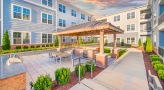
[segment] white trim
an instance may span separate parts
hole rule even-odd
[[[31,8],[26,7],[16,4],[11,4],[11,19],[20,20],[27,21],[31,22],[32,20],[32,15]],[[13,10],[13,6],[17,6],[21,7],[21,19],[15,18],[13,16],[14,11]],[[30,20],[24,20],[23,17],[23,8],[31,10],[30,11],[30,15],[28,16],[30,16]]]
[[[3,0],[1,0],[1,47],[2,45],[3,41],[2,43],[3,37],[3,32],[4,34],[3,29],[3,13],[4,15],[3,10]]]
[[[44,12],[41,12],[41,23],[44,24],[53,25],[54,24],[53,21],[54,21],[53,18],[54,18],[53,15],[55,14],[51,14]],[[47,14],[47,23],[43,23],[42,20],[42,14],[44,14],[42,13]],[[51,15],[52,17],[52,24],[49,24],[48,21],[48,15]]]

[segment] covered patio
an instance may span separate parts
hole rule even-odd
[[[96,21],[91,21],[93,22],[89,22],[77,25],[74,25],[70,27],[59,31],[54,33],[53,35],[57,35],[59,39],[59,46],[58,51],[61,51],[62,49],[62,36],[77,36],[77,45],[78,45],[76,49],[75,48],[75,52],[79,51],[79,55],[80,54],[84,52],[83,48],[82,50],[79,50],[79,46],[80,36],[89,36],[100,35],[100,40],[99,45],[100,51],[99,53],[95,55],[95,54],[93,50],[90,50],[88,54],[89,59],[90,58],[94,58],[94,55],[95,57],[97,66],[104,68],[105,68],[109,65],[107,64],[108,60],[108,55],[106,54],[104,54],[104,35],[111,34],[113,34],[114,39],[113,41],[114,45],[113,43],[112,57],[115,58],[117,58],[116,41],[116,34],[120,34],[124,33],[124,31],[108,22]]]

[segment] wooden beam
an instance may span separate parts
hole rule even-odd
[[[104,30],[100,30],[100,54],[104,54]]]

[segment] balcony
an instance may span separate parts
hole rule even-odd
[[[140,16],[141,23],[142,22],[147,22],[151,20],[151,16],[153,16],[149,13],[150,14],[144,13],[143,12]]]
[[[148,35],[152,34],[151,29],[151,27],[147,27],[145,28],[141,28],[140,33],[142,35]]]

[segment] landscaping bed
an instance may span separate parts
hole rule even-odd
[[[150,54],[151,55],[156,53],[148,53],[143,50],[142,50],[144,62],[146,70],[147,77],[148,75],[148,70],[150,70],[152,75],[153,75],[157,76],[163,88],[164,88],[164,80],[161,80],[158,75],[158,74],[154,69],[152,65],[152,62],[150,58]]]
[[[70,79],[69,83],[65,85],[60,86],[59,84],[58,86],[56,81],[53,81],[53,85],[52,90],[68,90],[78,83],[78,79],[79,79],[75,73],[76,72],[71,72]],[[92,77],[94,78],[96,76],[102,71],[104,70],[104,69],[97,67],[96,67],[92,75],[94,75]],[[90,72],[86,72],[86,75],[85,73],[84,77],[81,78],[82,81],[85,77],[86,78],[89,79],[90,77]]]

